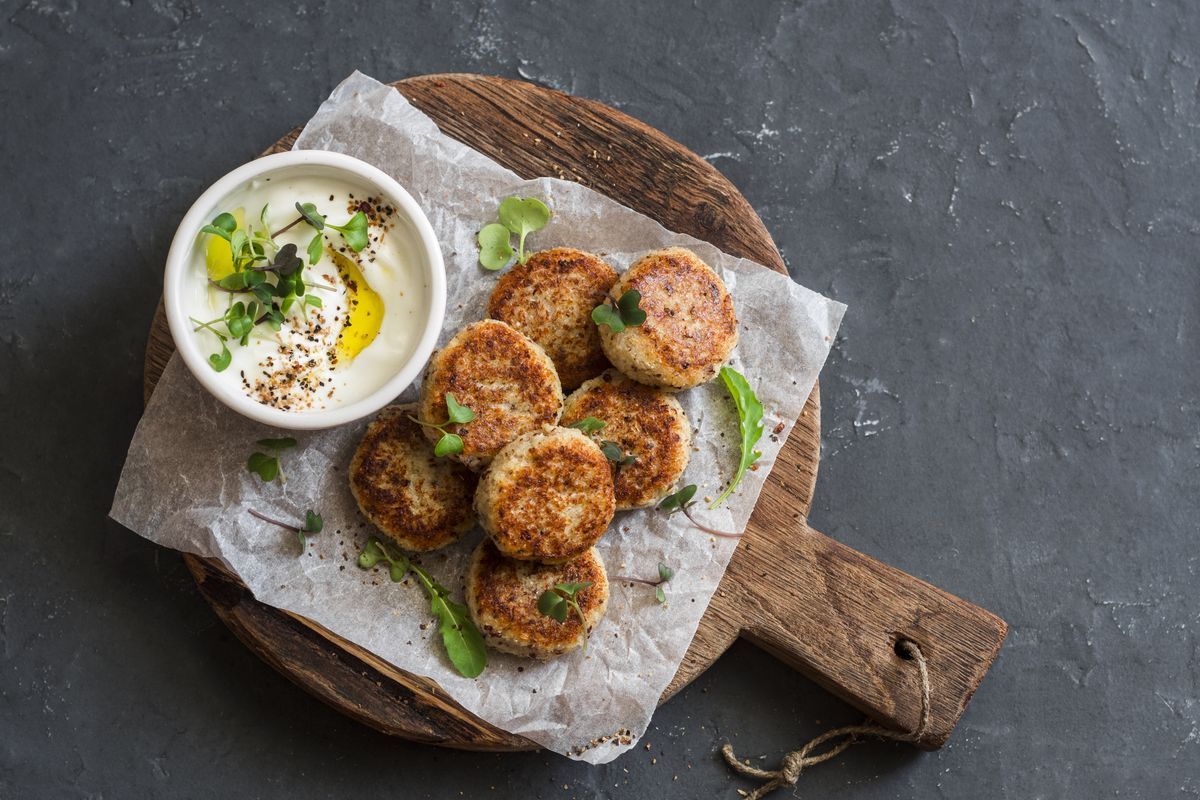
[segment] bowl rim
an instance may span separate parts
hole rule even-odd
[[[346,154],[320,150],[295,150],[263,156],[229,171],[205,190],[184,215],[172,240],[165,265],[163,291],[167,322],[178,353],[196,380],[213,396],[234,411],[256,422],[286,430],[319,430],[353,422],[378,411],[400,395],[416,379],[433,352],[444,321],[447,289],[445,266],[441,249],[427,216],[407,190],[400,183],[375,166]],[[231,388],[211,368],[187,322],[183,293],[195,242],[201,227],[210,221],[218,203],[242,185],[270,173],[314,166],[334,168],[372,185],[409,219],[423,253],[429,288],[429,304],[423,330],[411,354],[393,377],[367,396],[339,408],[298,412],[270,408]]]

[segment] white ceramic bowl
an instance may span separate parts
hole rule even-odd
[[[179,353],[195,378],[212,394],[231,409],[255,421],[278,428],[294,430],[324,429],[348,423],[372,414],[390,402],[415,380],[433,351],[443,323],[446,299],[446,277],[441,251],[427,217],[403,186],[374,166],[344,154],[314,150],[298,150],[261,157],[228,173],[202,194],[185,215],[173,239],[166,262],[164,285],[164,305],[172,336]],[[220,380],[208,362],[201,340],[193,331],[185,304],[187,281],[194,280],[195,259],[203,257],[200,229],[223,210],[228,198],[254,179],[309,172],[315,169],[338,172],[351,181],[366,184],[391,203],[412,225],[396,227],[417,238],[412,249],[422,255],[421,269],[429,286],[429,304],[417,343],[407,360],[398,366],[395,374],[370,395],[337,408],[308,411],[286,411],[266,406],[243,394],[232,381]]]

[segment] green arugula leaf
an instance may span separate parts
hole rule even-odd
[[[305,304],[318,308],[323,308],[323,302],[321,298],[312,294],[305,294]]]
[[[468,423],[476,419],[476,415],[473,410],[458,403],[453,393],[446,393],[445,398],[448,414],[448,423],[461,424]]]
[[[262,225],[264,229],[269,229],[269,203],[263,205],[259,215],[260,224]]]
[[[449,599],[447,590],[432,581],[426,581],[430,594],[431,610],[439,617],[439,627],[447,654],[455,667],[463,677],[473,678],[482,673],[487,663],[486,647],[482,636],[470,618],[468,610],[465,606]]]
[[[599,431],[603,429],[607,426],[606,422],[593,416],[589,416],[568,425],[567,427],[576,428],[587,434],[591,434]]]
[[[224,229],[211,225],[205,225],[200,229],[202,233],[216,235],[228,241],[230,240],[230,233]]]
[[[506,198],[501,202],[498,213],[499,222],[518,237],[518,261],[522,264],[527,262],[528,256],[525,252],[525,239],[528,234],[543,229],[550,220],[551,212],[545,203],[535,198],[519,198],[514,196]]]
[[[509,264],[514,254],[510,240],[510,231],[503,225],[496,223],[492,223],[483,227],[477,234],[477,241],[480,247],[479,262],[485,269],[494,271],[502,269]]]
[[[430,601],[431,612],[437,617],[444,647],[451,662],[459,673],[465,677],[473,678],[482,673],[487,663],[487,650],[482,636],[470,617],[468,609],[450,598],[449,591],[422,568],[410,562],[403,554],[393,557],[388,547],[373,536],[357,560],[361,568],[370,569],[382,561],[387,561],[389,565],[389,575],[394,582],[400,582],[410,570],[421,583]]]
[[[659,563],[658,568],[659,575],[662,582],[669,582],[674,576],[674,570],[668,566],[662,563]]]
[[[665,604],[667,599],[665,592],[662,586],[655,586],[655,597],[658,603]]]
[[[753,449],[763,434],[763,419],[764,409],[746,379],[738,372],[730,367],[723,367],[719,374],[734,402],[738,413],[741,442],[741,452],[739,464],[733,477],[726,489],[708,508],[716,508],[737,488],[748,468],[761,456],[761,452]]]

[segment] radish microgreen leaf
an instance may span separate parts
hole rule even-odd
[[[502,269],[510,263],[514,253],[510,241],[511,234],[506,227],[498,223],[492,223],[481,228],[477,235],[477,241],[480,248],[479,263],[486,269],[493,271]]]
[[[589,416],[568,425],[567,427],[575,428],[580,430],[586,434],[591,434],[599,431],[603,429],[607,426],[606,422],[593,416]]]
[[[278,478],[282,479],[282,473],[279,460],[279,453],[283,450],[296,447],[296,440],[290,436],[278,438],[260,439],[255,443],[268,452],[254,452],[247,461],[247,469],[251,472],[256,474],[265,482],[270,482]]]
[[[692,500],[698,488],[695,484],[689,484],[673,494],[669,495],[659,502],[657,508],[670,514],[681,510],[694,527],[715,536],[723,538],[740,538],[743,533],[733,533],[712,528],[698,521],[691,513]]]
[[[636,455],[632,454],[627,454],[619,444],[610,440],[605,440],[600,443],[601,450],[607,459],[612,462],[617,466],[626,466],[635,463],[637,459]]]
[[[253,509],[248,509],[248,513],[257,518],[268,523],[296,533],[300,544],[301,554],[305,551],[307,544],[306,534],[313,534],[320,533],[323,528],[323,521],[322,516],[310,509],[305,514],[304,524],[296,525],[267,516]]]
[[[461,453],[465,447],[461,436],[446,429],[448,425],[461,425],[475,420],[476,416],[474,411],[458,402],[452,393],[445,393],[445,401],[447,408],[448,418],[446,422],[438,424],[423,421],[410,415],[408,418],[420,425],[438,430],[442,435],[436,443],[434,450],[435,456],[444,457]]]
[[[537,605],[539,612],[561,623],[565,622],[568,613],[571,609],[576,613],[584,629],[583,649],[586,653],[587,643],[587,633],[586,620],[578,602],[578,593],[592,586],[592,582],[564,582],[558,584],[542,593],[538,598]]]
[[[490,223],[481,228],[476,237],[480,248],[479,263],[486,269],[494,271],[502,269],[509,264],[514,255],[511,238],[514,234],[519,238],[516,253],[517,263],[526,264],[531,254],[526,252],[525,245],[527,236],[544,228],[553,214],[546,204],[535,198],[523,198],[511,196],[502,200],[498,210],[499,223]]]
[[[646,321],[647,315],[645,311],[640,308],[641,294],[637,289],[630,289],[623,293],[616,303],[605,302],[595,307],[591,314],[592,321],[599,325],[607,325],[612,333],[620,333],[628,327],[636,327],[641,325]]]
[[[520,198],[513,196],[506,198],[501,202],[498,213],[499,222],[518,237],[518,262],[525,265],[529,256],[525,251],[525,241],[528,234],[542,229],[549,221],[552,212],[543,202],[535,198]]]

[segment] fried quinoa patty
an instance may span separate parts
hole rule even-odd
[[[590,318],[591,311],[603,301],[618,277],[616,271],[598,256],[572,248],[555,248],[533,254],[525,264],[517,264],[501,276],[489,298],[488,317],[506,322],[542,346],[554,363],[564,390],[572,389],[605,369],[609,365],[601,346],[599,331]]]
[[[604,565],[596,549],[590,548],[573,560],[555,565],[513,559],[503,556],[491,540],[485,538],[473,553],[466,575],[466,600],[472,618],[489,646],[502,652],[544,660],[560,656],[581,646],[604,615],[609,595],[609,585]],[[575,595],[584,620],[572,611],[562,623],[538,611],[538,597],[558,583],[591,583]]]
[[[679,402],[672,394],[639,383],[611,369],[600,376],[586,382],[566,399],[562,420],[562,425],[569,425],[592,416],[607,424],[597,435],[601,438],[616,442],[623,451],[636,457],[634,463],[617,467],[614,483],[616,510],[621,511],[650,506],[672,492],[688,463],[691,450],[691,434],[689,422]]]
[[[615,507],[612,467],[598,445],[580,430],[559,427],[547,432],[528,432],[507,445],[494,459],[480,481],[475,497],[475,507],[481,525],[502,553],[511,558],[556,563],[567,561],[587,551],[603,536],[614,515]]]
[[[675,247],[650,252],[632,265],[608,292],[614,304],[625,292],[634,289],[641,293],[640,307],[648,314],[644,324],[614,333],[605,325],[598,326],[604,353],[621,372],[643,383],[675,391],[690,388],[711,380],[727,361],[738,340],[738,330],[733,301],[720,277],[696,255],[686,249]]]
[[[367,428],[350,464],[349,479],[351,491],[366,519],[404,550],[425,552],[449,545],[476,523],[471,500],[477,481],[476,476],[459,463],[435,456],[431,445],[420,426],[408,417],[417,410],[411,405],[385,407]]]
[[[453,393],[457,402],[471,409],[477,417],[469,423],[445,425],[445,430],[461,436],[464,450],[456,457],[472,469],[481,469],[508,443],[524,433],[555,426],[561,411],[563,393],[553,364],[540,346],[507,324],[497,320],[484,320],[467,326],[431,358],[421,390],[418,418],[427,423],[440,425],[448,420],[445,393]],[[437,429],[427,427],[426,434],[434,442],[442,435]]]

